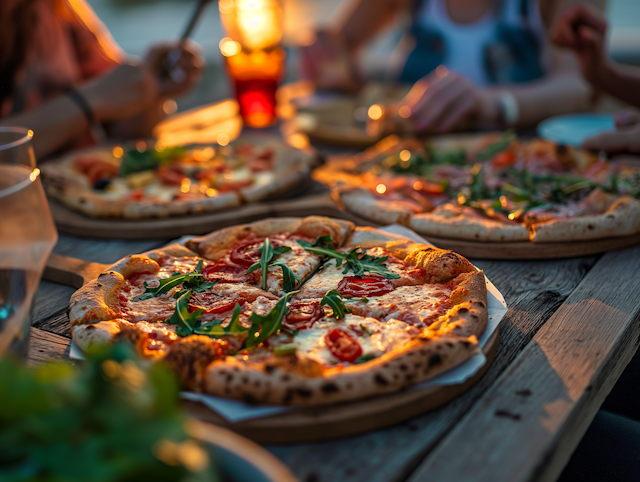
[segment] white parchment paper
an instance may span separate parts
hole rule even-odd
[[[249,404],[245,402],[191,392],[182,392],[181,397],[186,400],[197,401],[202,403],[232,423],[253,419],[262,418],[285,412],[295,411],[297,407]],[[428,387],[452,385],[461,384],[476,374],[485,364],[488,359],[481,353],[472,357],[464,363],[453,369],[431,380],[414,385],[409,390],[421,390]],[[492,283],[485,277],[488,293],[488,324],[486,329],[479,339],[480,348],[484,348],[490,337],[494,333],[507,310],[507,306],[502,295]],[[391,225],[379,229],[394,234],[404,236],[418,242],[433,245],[410,229],[399,225]],[[72,341],[69,357],[73,359],[84,359],[84,355],[77,345]],[[178,241],[182,243],[192,237],[186,235]]]

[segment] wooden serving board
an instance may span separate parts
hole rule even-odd
[[[321,440],[352,435],[396,424],[441,406],[470,388],[482,377],[494,359],[499,341],[499,334],[497,329],[483,349],[488,362],[472,377],[463,383],[456,385],[406,390],[391,394],[348,403],[316,407],[300,407],[291,412],[235,423],[231,423],[199,402],[182,401],[190,414],[202,420],[227,428],[261,443],[292,443]],[[49,258],[43,275],[43,279],[79,288],[85,283],[94,279],[109,265],[87,262],[74,258],[53,254]]]

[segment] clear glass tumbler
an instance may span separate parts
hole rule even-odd
[[[31,306],[47,260],[57,240],[57,234],[42,186],[31,141],[33,132],[25,128],[15,127],[0,127],[0,357],[9,355],[25,360],[27,353]]]

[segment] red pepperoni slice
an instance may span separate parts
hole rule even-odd
[[[261,259],[259,249],[264,244],[264,239],[256,240],[258,239],[249,239],[241,242],[235,246],[230,255],[230,258],[233,263],[244,266],[250,266]],[[279,247],[280,243],[271,240],[271,245],[275,248]]]
[[[384,277],[371,275],[364,275],[362,276],[352,276],[343,278],[338,284],[337,291],[342,295],[346,297],[380,296],[390,292],[394,289],[392,282]]]
[[[323,316],[323,311],[319,302],[305,302],[298,301],[290,303],[288,312],[283,323],[284,327],[290,330],[304,330],[312,327],[315,322]]]
[[[238,283],[253,282],[254,278],[253,274],[246,275],[246,267],[223,262],[216,263],[206,266],[203,270],[203,274],[208,281],[217,281],[227,283]]]
[[[352,363],[359,357],[362,355],[362,349],[358,341],[343,331],[338,329],[334,329],[325,336],[325,343],[331,352],[338,360]]]
[[[243,304],[243,300],[230,299],[226,299],[214,293],[194,293],[190,301],[189,311],[192,312],[199,308],[204,308],[206,314],[217,314],[232,310],[237,303]]]

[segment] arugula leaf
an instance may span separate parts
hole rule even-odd
[[[347,313],[352,312],[345,305],[342,297],[336,289],[332,289],[325,294],[320,303],[321,306],[328,305],[332,310],[332,316],[338,319],[344,319]]]
[[[360,302],[368,303],[369,301],[370,300],[366,297],[363,297],[359,298],[343,298],[344,302],[357,302],[362,301]]]
[[[185,292],[190,290],[194,292],[204,292],[209,290],[218,283],[216,282],[207,282],[202,274],[203,261],[199,260],[194,272],[184,274],[176,273],[170,277],[159,281],[159,286],[155,288],[150,288],[144,281],[145,292],[133,299],[134,302],[141,301],[162,295],[168,292],[176,286],[183,285],[183,289],[173,295],[174,298],[180,298]]]
[[[189,311],[189,301],[191,297],[191,291],[189,290],[180,297],[176,303],[175,313],[164,323],[177,325],[176,334],[180,336],[188,336],[194,334],[195,327],[198,321],[200,316],[205,310],[201,308],[191,313]]]
[[[130,149],[125,152],[119,170],[119,174],[123,176],[137,172],[148,170],[155,170],[162,164],[169,164],[175,160],[185,155],[187,150],[183,147],[174,147],[160,150],[155,149],[145,150],[141,152],[136,149]]]
[[[507,148],[515,139],[517,134],[512,130],[506,130],[502,135],[497,141],[485,147],[482,151],[476,152],[475,157],[480,160],[486,161],[492,159],[496,155]]]
[[[266,237],[263,245],[259,248],[260,256],[260,260],[249,267],[245,274],[250,274],[260,268],[262,273],[262,289],[267,290],[267,282],[268,268],[274,261],[275,256],[282,254],[291,250],[291,248],[287,246],[280,246],[274,249],[268,237]],[[283,282],[284,284],[285,270],[283,267]],[[295,275],[291,271],[291,275]],[[293,289],[295,289],[295,282]],[[285,287],[285,291],[288,291]]]
[[[362,355],[353,362],[355,364],[359,364],[367,362],[372,360],[376,358],[374,355],[370,354],[365,354],[367,355]]]
[[[284,356],[295,353],[297,349],[295,342],[279,346],[274,349],[274,355],[277,356]]]
[[[298,244],[299,244],[305,248],[310,247],[318,247],[322,248],[333,249],[335,245],[332,235],[325,235],[317,238],[315,242],[311,243],[303,240],[297,240]]]
[[[360,324],[359,325],[359,326],[365,335],[370,336],[374,333],[365,326],[366,325]]]
[[[401,277],[391,271],[383,264],[388,259],[388,255],[379,257],[368,255],[364,249],[360,247],[352,248],[349,252],[345,253],[340,252],[333,248],[325,247],[318,247],[314,246],[318,241],[313,244],[299,240],[298,243],[307,251],[316,254],[333,258],[336,260],[336,266],[340,267],[344,261],[345,267],[343,274],[346,274],[349,270],[353,271],[356,276],[362,275],[366,272],[379,274],[388,279],[395,279]]]
[[[291,270],[288,266],[281,262],[276,262],[270,266],[278,266],[282,268],[283,274],[283,290],[286,292],[290,292],[296,289],[296,283],[301,283],[299,276]]]
[[[230,323],[225,327],[220,326],[223,320],[214,320],[203,324],[193,331],[197,334],[204,335],[216,338],[227,335],[232,336],[238,336],[247,333],[249,329],[243,326],[239,322],[239,318],[241,310],[241,305],[237,302],[232,313],[232,317]]]
[[[274,307],[268,314],[263,316],[256,313],[252,313],[249,319],[252,324],[246,342],[246,348],[253,348],[270,336],[278,332],[281,327],[284,317],[288,311],[287,302],[297,291],[288,293],[279,300]]]

